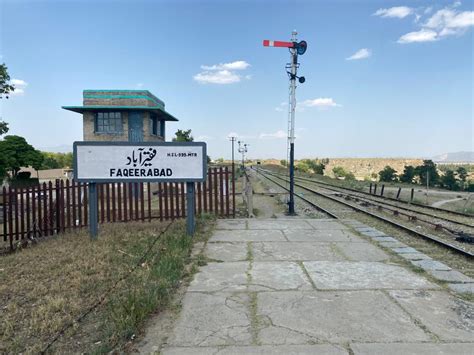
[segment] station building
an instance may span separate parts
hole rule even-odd
[[[83,90],[83,106],[63,106],[64,109],[82,114],[83,118],[83,141],[129,141],[133,142],[152,141],[166,141],[165,131],[166,121],[179,121],[165,110],[165,103],[147,90]]]

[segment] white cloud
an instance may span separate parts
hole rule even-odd
[[[221,70],[219,71],[205,71],[197,74],[193,77],[195,81],[204,84],[210,83],[213,84],[230,84],[242,81],[241,80],[241,76],[227,70]]]
[[[222,63],[210,66],[203,65],[202,64],[201,69],[208,71],[219,70],[244,70],[246,69],[251,65],[245,61],[239,60],[241,61],[236,61],[228,63]]]
[[[433,29],[437,30],[452,29],[463,29],[474,25],[474,11],[470,11],[458,12],[455,10],[445,8],[436,12],[425,24],[424,27]]]
[[[249,80],[251,77],[251,75],[247,75],[243,76],[234,71],[245,70],[251,65],[245,61],[235,61],[228,63],[222,63],[214,65],[208,66],[202,64],[201,69],[205,70],[193,76],[193,79],[198,82],[204,84],[230,84],[240,82],[243,78]]]
[[[437,11],[426,21],[422,24],[420,30],[408,33],[399,38],[398,43],[407,44],[405,43],[424,42],[432,42],[448,36],[457,35],[462,35],[467,31],[469,27],[474,26],[474,11],[458,11],[456,8],[460,6],[459,1],[450,7],[446,7]]]
[[[434,31],[422,29],[423,30],[408,33],[402,36],[398,39],[398,43],[404,44],[408,43],[423,42],[427,42],[436,41],[438,36],[438,34]]]
[[[309,99],[302,102],[301,105],[305,107],[330,108],[328,107],[340,107],[341,105],[336,103],[332,98],[317,98],[315,99]]]
[[[25,81],[20,79],[15,79],[15,78],[10,81],[10,82],[15,88],[15,90],[9,94],[12,95],[20,96],[24,95],[25,91],[25,89],[28,85],[29,84]]]
[[[259,136],[260,139],[285,139],[287,138],[287,134],[286,132],[282,130],[279,130],[273,133],[261,133]]]
[[[372,15],[377,16],[378,16],[386,18],[403,18],[410,15],[414,13],[414,11],[412,8],[404,6],[396,6],[398,7],[393,7],[385,9],[379,9]]]
[[[356,52],[351,56],[345,59],[348,60],[358,60],[367,58],[371,56],[371,52],[370,50],[366,48],[362,48]]]

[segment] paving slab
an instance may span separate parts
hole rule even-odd
[[[258,313],[260,317],[262,328],[259,333],[259,339],[262,344],[302,344],[327,342],[338,343],[353,341],[365,342],[420,341],[429,340],[429,336],[413,322],[407,314],[395,304],[383,293],[379,291],[363,291],[327,292],[314,291],[310,292],[263,292],[257,294]]]
[[[346,258],[352,261],[384,261],[389,259],[389,255],[379,248],[367,242],[363,243],[349,243],[340,242],[336,243],[333,243],[339,251],[340,250]]]
[[[242,261],[247,260],[248,247],[247,243],[237,242],[232,243],[228,242],[217,242],[213,243],[208,243],[205,249],[205,256],[212,259],[230,262],[231,261]]]
[[[400,256],[407,260],[430,260],[432,259],[428,256],[424,254],[420,253],[416,252],[418,253],[410,253],[402,254],[398,255]]]
[[[423,277],[415,274],[404,268],[396,265],[391,265],[375,262],[347,262],[309,261],[311,262],[302,262],[317,289],[332,290],[336,290],[345,289],[349,290],[358,289],[422,289],[439,288],[436,285],[428,281]]]
[[[252,267],[250,271],[251,279],[249,287],[249,291],[285,290],[312,290],[313,288],[311,284],[300,265],[294,262],[253,262]]]
[[[161,353],[164,355],[236,355],[244,354],[259,355],[307,355],[311,354],[326,355],[348,355],[348,351],[342,346],[327,344],[316,344],[314,345],[292,345],[274,346],[270,345],[258,346],[237,346],[215,347],[199,347],[185,348],[181,347],[165,348]]]
[[[364,239],[350,232],[349,230],[337,229],[316,230],[284,230],[283,232],[287,238],[291,241],[312,242],[337,242],[341,241],[352,242],[365,242]]]
[[[440,262],[433,260],[411,260],[410,262],[414,265],[419,267],[426,271],[430,270],[447,271],[451,270],[452,269],[448,266]]]
[[[309,218],[308,223],[316,229],[321,230],[348,230],[349,228],[345,225],[342,223],[338,221],[325,219],[310,219]]]
[[[378,355],[382,354],[387,355],[401,355],[399,354],[408,355],[473,355],[474,343],[388,343],[374,343],[370,344],[349,344],[355,355]]]
[[[373,237],[372,240],[379,242],[399,242],[398,240],[392,237],[386,236],[384,237]]]
[[[263,242],[261,243],[252,243],[253,255],[253,259],[256,261],[296,261],[319,260],[345,260],[344,256],[339,253],[333,246],[331,243],[297,242]]]
[[[407,247],[407,245],[397,241],[395,242],[379,242],[378,244],[383,247],[390,248],[390,249],[397,248]]]
[[[254,241],[258,242],[271,241],[286,241],[286,238],[281,230],[220,230],[216,230],[208,242],[243,242]]]
[[[247,219],[219,219],[218,221],[217,219],[216,229],[219,230],[221,229],[226,230],[243,230],[247,229]]]
[[[227,293],[209,294],[188,292],[185,296],[183,302],[183,306],[178,321],[167,343],[173,346],[210,346],[233,345],[237,344],[246,345],[250,345],[252,340],[249,310],[249,298],[247,294],[240,293],[236,294]]]
[[[441,340],[450,341],[473,341],[474,337],[474,307],[473,303],[465,301],[442,291],[409,291],[398,290],[388,292],[404,309],[417,319],[430,331],[437,335]]]
[[[355,228],[358,232],[366,236],[371,237],[387,237],[387,235],[386,234],[375,229],[369,228],[370,229],[362,228]]]
[[[419,252],[415,249],[411,247],[398,247],[396,248],[392,248],[392,252],[393,251],[398,254],[404,254],[408,253],[413,254],[413,253],[417,253]]]
[[[428,273],[435,278],[442,281],[452,282],[459,283],[474,283],[474,279],[471,278],[465,275],[458,271],[454,270],[445,271],[437,270],[429,270]]]
[[[456,292],[466,294],[474,294],[474,283],[459,284],[455,284],[451,283],[447,285],[450,289]]]
[[[249,262],[234,262],[230,263],[210,263],[200,268],[199,272],[195,276],[188,289],[188,291],[208,292],[221,291],[242,291],[246,289],[247,279],[247,275],[246,273],[249,268]]]
[[[312,229],[312,226],[304,219],[252,219],[248,221],[248,228],[251,230],[262,230],[268,229],[272,230],[295,229]]]

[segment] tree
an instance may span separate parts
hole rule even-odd
[[[454,171],[451,170],[447,170],[441,179],[441,184],[445,187],[451,190],[458,190],[459,186],[457,183],[457,182]]]
[[[43,159],[41,152],[33,148],[23,137],[13,135],[7,136],[0,143],[0,170],[5,174],[6,171],[11,171],[13,179],[16,177],[21,167],[31,166],[36,169],[39,169],[42,163]]]
[[[460,166],[456,171],[456,172],[461,183],[462,189],[464,189],[464,188],[468,174],[468,173],[465,167]]]
[[[43,161],[40,169],[54,169],[61,168],[72,167],[72,163],[73,157],[72,153],[61,153],[45,152],[41,152],[43,157]]]
[[[283,160],[280,160],[280,165],[285,166],[286,168],[287,164],[287,161],[285,159],[281,159]]]
[[[10,85],[10,77],[8,73],[8,69],[4,62],[3,64],[0,65],[0,99],[4,97],[8,99],[11,92],[14,92],[15,88],[11,83]]]
[[[403,174],[399,176],[400,181],[406,183],[413,183],[413,180],[416,174],[416,170],[415,167],[408,165],[410,166],[405,166]]]
[[[8,124],[9,123],[0,120],[0,136],[1,136],[9,131]]]
[[[396,181],[397,177],[396,172],[396,170],[391,167],[387,165],[384,169],[379,172],[379,177],[381,182],[391,182]]]
[[[172,139],[172,141],[177,142],[191,142],[195,140],[191,134],[191,129],[187,130],[182,130],[178,129],[176,133],[175,132],[176,137]]]
[[[345,177],[347,173],[344,169],[343,167],[337,166],[333,168],[332,171],[336,178],[340,178]]]
[[[433,186],[439,182],[440,178],[438,173],[437,170],[436,164],[431,160],[424,160],[423,165],[415,167],[416,173],[416,175],[418,175],[420,179],[420,183],[425,186],[427,182],[427,179],[429,179],[429,183],[432,187]]]

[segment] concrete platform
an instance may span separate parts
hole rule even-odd
[[[185,348],[181,347],[165,348],[162,352],[163,355],[207,355],[211,354],[228,355],[238,355],[242,354],[261,355],[307,355],[311,354],[326,355],[349,355],[348,351],[342,346],[326,344],[316,344],[314,345],[296,345],[274,346],[239,346],[213,347]]]
[[[437,288],[439,287],[426,280],[426,278],[419,276],[399,266],[373,262],[340,262],[313,261],[309,262],[302,262],[312,280],[318,289],[331,290],[345,289],[349,290],[356,289],[426,289]]]
[[[258,295],[258,312],[261,316],[263,324],[259,334],[259,338],[262,344],[298,344],[316,342],[344,343],[350,341],[364,341],[369,342],[382,341],[426,341],[431,339],[425,332],[412,322],[409,316],[380,291],[324,292],[316,292],[277,292],[269,293],[265,292]]]
[[[472,355],[473,353],[472,343],[439,343],[435,344],[431,343],[396,343],[394,344],[375,343],[371,344],[351,344],[350,346],[353,351],[354,355],[401,355],[399,354],[408,355]]]
[[[317,230],[319,229],[301,230],[296,230],[285,230],[283,231],[285,235],[289,241],[298,242],[353,242],[351,243],[360,242],[365,242],[364,239],[347,230],[341,229]]]
[[[407,247],[376,230],[355,222],[298,218],[293,220],[286,218],[280,219],[225,220],[220,222],[203,251],[210,261],[201,267],[188,288],[179,314],[166,345],[158,349],[163,354],[322,354],[466,354],[474,348],[474,306],[429,280],[425,272],[418,273],[408,266],[409,261],[435,262],[415,250],[405,249],[398,250],[407,261],[393,262],[389,252],[379,247],[386,242],[393,247]],[[454,271],[432,270],[433,276],[448,282],[448,287],[457,286],[472,287],[472,282]],[[356,226],[370,238],[358,236],[352,225]]]

